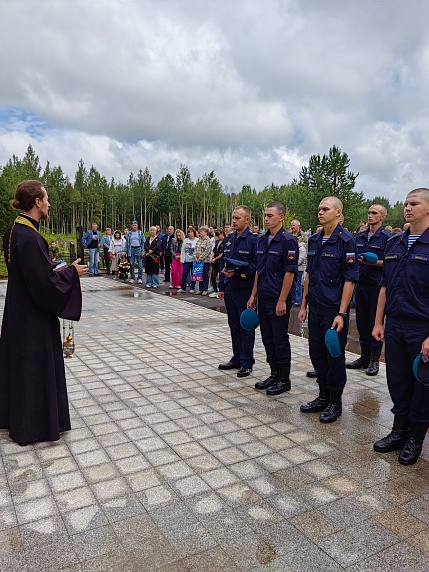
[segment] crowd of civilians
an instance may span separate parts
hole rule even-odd
[[[146,276],[146,287],[160,288],[159,275],[164,273],[163,283],[180,293],[185,293],[189,286],[189,293],[218,298],[218,282],[225,241],[234,229],[228,222],[222,229],[215,226],[202,226],[197,230],[195,226],[189,225],[185,232],[170,225],[163,234],[159,225],[150,227],[148,235],[140,229],[137,221],[133,221],[130,229],[125,228],[123,232],[106,228],[102,238],[95,222],[82,239],[83,246],[89,249],[89,276],[99,276],[99,256],[102,251],[104,264],[108,275],[113,275],[115,279],[126,278],[129,270],[129,282],[143,284],[143,269]],[[307,261],[308,239],[312,230],[305,231],[301,230],[300,222],[296,219],[291,222],[288,231],[297,238],[299,247],[298,271],[293,302],[294,306],[301,306],[304,279]],[[354,234],[360,233],[367,229],[368,223],[363,221],[358,226]],[[393,235],[406,230],[407,225],[402,228],[386,227]],[[258,225],[253,225],[250,231],[256,235],[264,234]],[[51,257],[56,259],[58,252],[55,244],[51,244]],[[202,263],[200,275],[196,276],[194,272],[195,264]],[[121,275],[121,262],[127,266],[127,272]],[[319,224],[314,231],[321,230]]]

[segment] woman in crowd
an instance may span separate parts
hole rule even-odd
[[[222,257],[223,253],[224,242],[225,236],[223,229],[215,231],[215,242],[210,261],[212,265],[211,268],[211,280],[213,291],[208,297],[217,298],[218,296],[218,291],[217,280],[219,272],[220,266],[220,261]]]
[[[109,252],[111,259],[111,270],[114,275],[116,280],[118,279],[119,269],[118,267],[121,255],[125,250],[125,238],[121,237],[121,231],[117,230],[114,233],[113,238],[110,244]]]
[[[190,272],[192,272],[192,268],[194,260],[194,252],[196,244],[198,240],[196,236],[196,230],[193,226],[189,226],[187,230],[187,235],[183,242],[181,256],[181,262],[183,265],[182,280],[181,287],[177,292],[186,292],[187,279]],[[191,281],[190,293],[195,293],[195,281]]]
[[[155,226],[151,226],[149,231],[150,233],[144,244],[145,252],[145,263],[146,283],[146,287],[159,288],[159,270],[160,254],[162,250],[162,245],[161,238],[157,234],[157,230]]]
[[[185,238],[183,231],[179,229],[177,229],[174,237],[171,244],[171,256],[172,260],[171,273],[171,283],[169,288],[175,288],[179,289],[181,287],[182,275],[183,267],[180,261],[181,256],[182,248]]]
[[[201,294],[207,296],[208,292],[209,273],[212,245],[209,236],[209,228],[206,226],[202,226],[199,230],[199,238],[196,244],[194,254],[194,258],[197,263],[203,262],[203,280],[199,284],[199,291],[196,291],[195,294]]]

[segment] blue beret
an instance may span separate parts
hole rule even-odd
[[[416,379],[422,384],[429,387],[429,360],[425,359],[420,352],[416,357],[413,363],[413,372]]]
[[[238,259],[224,258],[224,259],[228,266],[235,267],[241,268],[242,267],[246,267],[249,265],[247,261],[239,260]]]
[[[250,308],[245,310],[241,313],[240,320],[240,324],[243,329],[250,331],[255,330],[259,326],[260,320],[258,315],[256,311]]]
[[[325,335],[325,344],[331,356],[335,358],[340,356],[342,352],[340,346],[338,333],[337,333],[336,329],[329,328]]]
[[[370,252],[366,252],[364,253],[359,255],[359,259],[360,258],[367,262],[372,263],[376,263],[378,260],[378,256],[376,253]]]

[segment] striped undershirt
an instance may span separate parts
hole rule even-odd
[[[421,235],[422,234],[409,234],[408,239],[408,251],[414,243]]]

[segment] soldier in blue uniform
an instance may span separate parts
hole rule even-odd
[[[255,308],[257,301],[260,321],[261,334],[271,372],[268,378],[255,384],[255,390],[266,390],[267,395],[278,395],[291,389],[290,375],[291,363],[291,351],[288,333],[288,326],[296,275],[298,268],[298,241],[282,227],[285,215],[285,207],[283,203],[276,201],[267,206],[265,210],[265,225],[268,229],[266,233],[259,238],[257,254],[257,270],[251,295],[248,302],[248,307]]]
[[[308,248],[308,261],[303,300],[298,318],[302,322],[306,321],[308,304],[309,349],[311,361],[318,375],[319,395],[316,399],[306,404],[301,405],[300,410],[305,413],[321,412],[320,419],[322,423],[335,422],[342,413],[342,403],[341,398],[346,381],[345,352],[349,319],[348,313],[355,283],[358,278],[358,265],[355,239],[351,234],[340,225],[343,206],[341,201],[335,197],[326,197],[320,203],[318,209],[318,218],[324,229],[310,237]],[[342,355],[333,358],[325,346],[325,334],[329,328],[337,330]]]
[[[249,225],[251,214],[250,210],[245,204],[234,209],[232,217],[234,231],[226,237],[225,241],[218,286],[219,291],[218,298],[225,301],[232,342],[233,354],[230,360],[226,363],[219,364],[219,369],[223,370],[238,369],[237,377],[242,378],[250,375],[254,362],[253,351],[256,332],[243,329],[240,324],[241,313],[247,308],[247,303],[252,289],[256,268],[256,253],[257,237],[252,234]]]
[[[386,452],[401,450],[397,461],[404,465],[412,465],[418,460],[429,424],[429,388],[415,379],[413,372],[413,362],[417,355],[429,356],[429,188],[418,188],[408,194],[405,201],[404,216],[410,226],[405,232],[395,235],[387,242],[384,260],[384,271],[378,303],[373,336],[380,341],[385,341],[385,350],[387,382],[393,405],[394,422],[392,432],[384,438],[373,444],[376,452]],[[383,326],[384,316],[387,322]]]
[[[368,220],[369,228],[355,237],[356,241],[359,263],[359,278],[355,289],[356,318],[357,328],[360,336],[361,356],[353,362],[345,364],[348,369],[366,369],[366,374],[372,376],[377,375],[379,371],[379,360],[382,350],[383,342],[372,337],[372,330],[374,326],[378,298],[383,270],[383,263],[385,246],[392,234],[381,225],[387,214],[387,210],[384,206],[377,204],[371,206],[368,211]],[[364,260],[361,255],[370,252],[376,254],[378,258],[377,262],[373,263]]]

